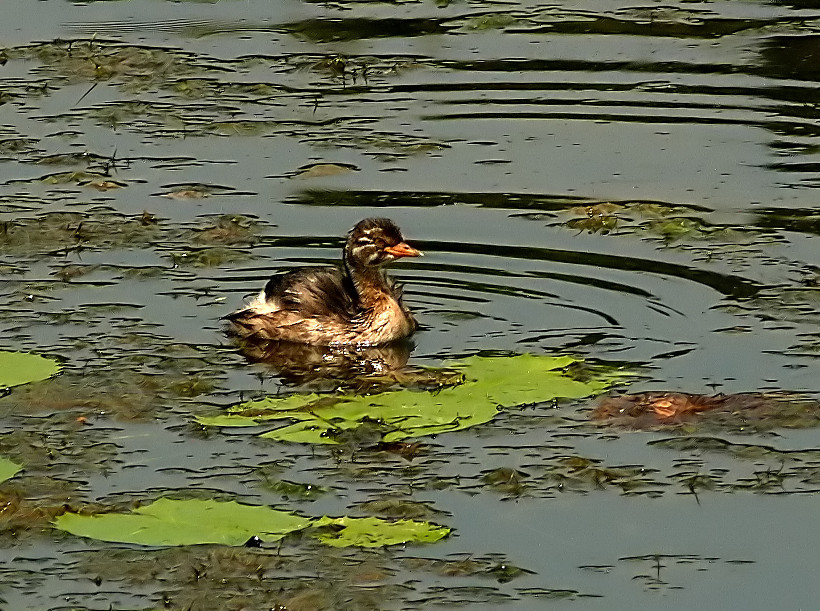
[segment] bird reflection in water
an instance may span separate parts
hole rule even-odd
[[[459,383],[463,377],[458,372],[417,367],[408,365],[408,361],[414,347],[411,341],[403,341],[377,346],[322,346],[276,341],[256,341],[234,338],[237,347],[248,361],[262,366],[282,379],[287,384],[320,391],[342,388],[360,392],[376,392],[398,387],[409,387],[429,389]]]

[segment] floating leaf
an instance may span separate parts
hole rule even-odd
[[[265,433],[262,437],[284,441],[318,443],[335,443],[334,437],[341,432],[357,428],[362,422],[372,422],[385,428],[384,442],[390,442],[414,436],[429,435],[458,430],[486,422],[492,419],[497,412],[496,404],[482,396],[469,392],[457,392],[463,387],[454,387],[437,393],[408,390],[393,391],[370,396],[349,396],[332,403],[314,407],[303,407],[297,412],[275,412],[277,418],[286,417],[299,422]]]
[[[289,533],[303,529],[311,524],[311,520],[289,512],[275,510],[268,507],[243,505],[233,501],[159,499],[154,503],[139,508],[128,514],[113,514],[87,515],[66,512],[55,520],[56,527],[76,535],[107,541],[157,546],[169,546],[203,544],[243,545],[251,537],[256,536],[265,541],[277,541]]]
[[[28,353],[4,351],[0,351],[0,388],[9,387],[46,379],[58,373],[61,368],[59,362],[37,355]]]
[[[320,541],[338,547],[358,546],[375,547],[412,542],[435,542],[449,534],[450,529],[425,522],[402,520],[392,522],[374,518],[335,518],[323,517],[317,520],[261,506],[249,506],[232,501],[226,502],[210,500],[175,500],[163,498],[126,514],[109,514],[87,515],[68,512],[56,518],[54,526],[75,535],[106,541],[155,546],[176,546],[201,544],[244,545],[252,536],[268,542],[279,540],[287,534],[311,527],[330,527],[316,535]]]
[[[568,398],[580,398],[600,392],[611,384],[611,380],[605,378],[583,382],[574,379],[563,370],[569,366],[578,363],[579,359],[568,356],[540,356],[529,354],[523,354],[513,357],[491,358],[474,356],[457,363],[456,367],[462,367],[468,380],[475,383],[471,388],[473,394],[485,393],[488,398],[497,404],[504,407],[551,400],[559,397]]]
[[[258,400],[246,402],[228,409],[230,412],[248,414],[255,412],[259,413],[258,419],[273,419],[287,417],[292,417],[289,415],[277,415],[278,412],[297,410],[317,401],[325,397],[312,393],[305,395],[291,395],[284,397],[268,397]]]
[[[382,429],[384,442],[394,442],[406,438],[455,431],[490,421],[501,407],[552,400],[558,397],[579,398],[600,392],[610,385],[614,376],[601,376],[590,381],[575,380],[566,370],[580,361],[570,356],[538,356],[525,354],[512,357],[471,357],[450,365],[463,373],[464,382],[435,392],[405,389],[370,395],[297,395],[246,402],[233,407],[228,415],[197,418],[200,424],[212,426],[252,426],[271,420],[288,419],[290,423],[265,433],[261,437],[285,441],[307,443],[336,443],[339,436],[366,423],[374,424]]]
[[[300,410],[320,400],[327,402],[329,398],[316,394],[299,395],[295,394],[284,397],[268,397],[258,400],[245,402],[228,409],[229,413],[215,416],[199,416],[194,419],[203,426],[244,427],[255,426],[265,421],[270,420],[284,419],[297,420],[302,419],[309,420],[314,417],[306,411],[300,419]],[[334,403],[338,400],[334,399],[330,403]]]
[[[377,547],[414,542],[432,543],[442,539],[450,533],[451,529],[426,522],[408,520],[388,521],[373,517],[363,518],[351,518],[347,517],[335,518],[324,517],[316,522],[314,526],[342,526],[340,530],[318,533],[317,538],[323,543],[336,547]]]
[[[225,414],[227,415],[207,416],[199,416],[195,418],[196,422],[204,426],[235,427],[247,427],[259,425],[260,423],[256,418],[237,415]]]
[[[323,443],[330,444],[337,443],[333,436],[341,431],[357,427],[359,423],[354,421],[350,422],[340,422],[338,426],[334,427],[327,423],[323,423],[319,421],[312,421],[310,422],[298,422],[292,425],[280,428],[261,435],[259,437],[274,439],[281,441],[288,441],[298,443]]]
[[[22,470],[22,466],[6,458],[0,457],[0,483],[12,477],[17,473]]]

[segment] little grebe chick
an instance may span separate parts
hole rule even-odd
[[[243,338],[326,345],[378,345],[408,337],[417,329],[417,323],[403,302],[401,291],[387,275],[384,266],[399,258],[421,256],[421,252],[408,245],[394,222],[386,218],[369,218],[361,221],[349,232],[344,249],[341,267],[309,267],[273,276],[258,296],[245,307],[227,316],[234,334]]]

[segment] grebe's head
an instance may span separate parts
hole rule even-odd
[[[349,232],[344,252],[346,261],[353,267],[361,268],[381,266],[403,257],[417,257],[423,255],[420,251],[413,248],[406,243],[399,228],[392,220],[385,218],[368,218],[361,221]]]

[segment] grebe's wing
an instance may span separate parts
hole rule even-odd
[[[267,283],[263,292],[265,302],[272,308],[294,311],[306,317],[317,316],[328,316],[349,319],[355,316],[357,307],[355,290],[349,277],[338,268],[328,267],[310,267],[275,275]]]

